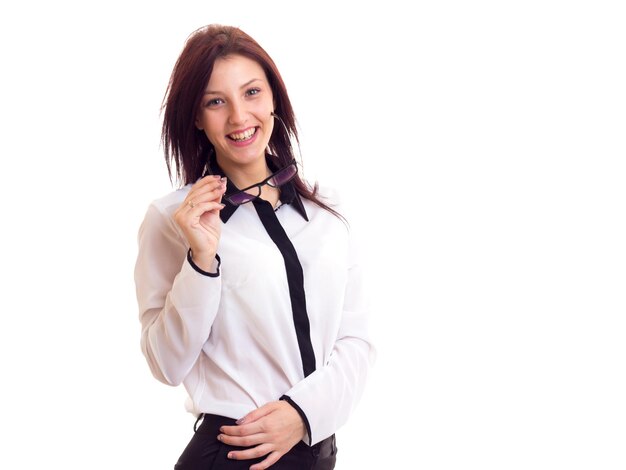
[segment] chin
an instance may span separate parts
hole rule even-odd
[[[245,166],[251,164],[258,162],[260,160],[264,160],[265,156],[265,148],[261,150],[256,149],[254,150],[249,150],[245,152],[228,152],[217,157],[223,161],[227,161],[233,164]]]

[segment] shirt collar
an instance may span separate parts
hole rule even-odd
[[[307,221],[309,220],[304,206],[301,197],[296,190],[293,180],[280,187],[280,200],[282,204],[291,204],[297,212]],[[222,199],[222,203],[226,206],[220,212],[220,218],[225,223],[227,222],[239,206],[231,204],[227,199]],[[209,173],[216,175],[225,175],[224,171],[220,168],[215,158],[210,158],[209,163]],[[273,173],[280,168],[270,155],[266,155],[266,161],[269,168]],[[239,190],[229,178],[227,182],[226,194],[233,194]]]

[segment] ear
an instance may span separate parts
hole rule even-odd
[[[200,118],[196,117],[195,121],[194,123],[197,129],[202,131],[203,129],[202,124]]]

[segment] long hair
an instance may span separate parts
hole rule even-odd
[[[264,49],[250,36],[236,27],[220,25],[208,25],[197,30],[189,36],[172,72],[162,105],[163,119],[161,139],[170,180],[174,174],[178,182],[183,185],[193,183],[202,176],[207,166],[209,158],[215,158],[213,146],[203,131],[196,128],[195,121],[206,86],[210,78],[216,60],[232,54],[239,54],[257,62],[264,70],[273,94],[275,105],[274,113],[282,123],[274,126],[267,150],[277,159],[277,165],[281,167],[290,163],[295,157],[292,141],[299,145],[295,115],[283,80],[274,62]],[[298,174],[293,181],[296,190],[300,196],[342,218],[336,211],[317,198],[317,185],[311,188]]]

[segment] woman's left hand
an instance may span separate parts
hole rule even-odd
[[[304,437],[306,432],[303,420],[295,409],[285,401],[278,401],[269,403],[251,412],[239,420],[237,426],[222,426],[218,438],[223,443],[234,446],[253,447],[249,449],[229,452],[228,457],[237,460],[244,460],[258,458],[267,455],[266,459],[261,462],[251,466],[249,470],[265,470],[275,463]]]

